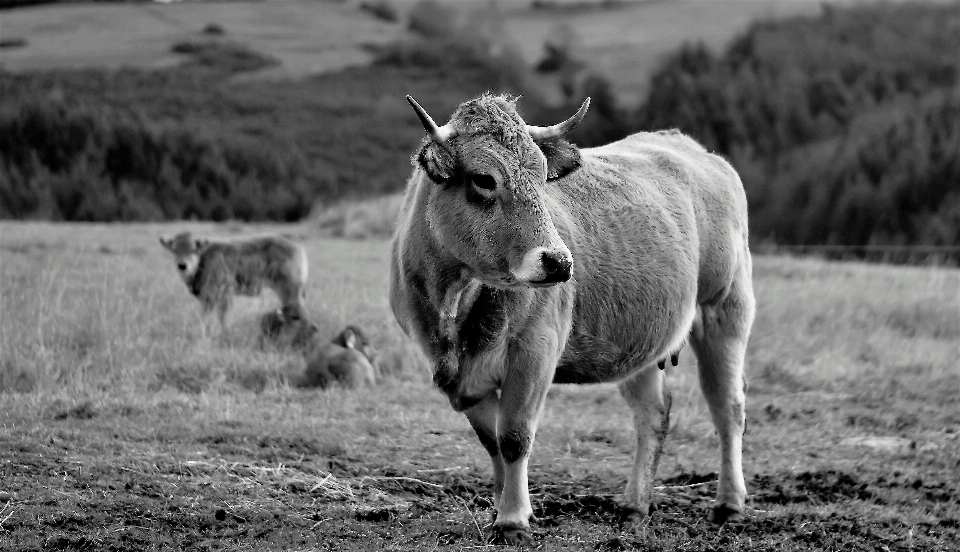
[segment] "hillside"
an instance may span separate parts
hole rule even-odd
[[[78,220],[159,220],[185,218],[297,221],[319,201],[323,205],[400,190],[409,172],[409,157],[423,131],[402,97],[411,93],[440,119],[458,103],[487,89],[522,94],[520,110],[531,124],[549,124],[566,117],[589,95],[593,101],[589,115],[570,137],[581,146],[599,145],[638,130],[677,127],[731,160],[744,181],[750,204],[754,244],[953,245],[960,242],[960,175],[958,64],[960,13],[956,4],[918,3],[815,8],[819,15],[766,19],[750,24],[723,49],[715,49],[723,32],[744,24],[745,2],[690,9],[695,2],[540,7],[513,1],[479,12],[475,1],[457,5],[410,1],[397,3],[402,23],[383,23],[395,33],[390,40],[369,44],[360,32],[355,41],[373,63],[291,80],[261,78],[289,70],[288,61],[243,43],[243,19],[212,34],[198,18],[185,39],[172,45],[183,59],[176,67],[0,71],[0,91],[7,101],[0,108],[0,217]],[[702,31],[712,8],[731,17],[700,42],[688,42],[655,65],[649,91],[637,108],[624,101],[618,79],[646,76],[645,65],[604,77],[603,62],[595,70],[583,53],[607,51],[607,44],[649,37],[662,48]],[[336,14],[377,20],[356,6],[338,3]],[[623,25],[632,18],[648,22],[631,34]],[[551,53],[535,63],[531,61],[547,42]],[[306,5],[291,3],[292,18]]]

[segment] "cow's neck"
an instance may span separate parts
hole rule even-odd
[[[434,366],[434,381],[438,386],[449,394],[455,391],[458,385],[461,368],[462,343],[460,337],[460,326],[476,299],[481,284],[471,277],[466,269],[462,269],[459,278],[452,282],[443,293],[443,299],[439,307],[437,332],[439,353]]]

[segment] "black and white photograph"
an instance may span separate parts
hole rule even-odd
[[[3,552],[324,551],[960,552],[960,0],[0,0],[0,548]]]

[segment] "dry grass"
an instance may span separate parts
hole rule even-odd
[[[186,226],[199,233],[226,235],[278,230],[305,238],[310,260],[309,308],[323,331],[330,334],[353,322],[367,330],[388,361],[388,372],[425,383],[428,379],[420,357],[395,324],[387,306],[387,241],[354,239],[390,232],[398,198],[390,197],[326,211],[309,224],[298,226],[256,226],[193,224],[165,225],[103,225],[3,224],[0,229],[2,300],[0,327],[0,390],[41,396],[67,389],[80,395],[111,390],[136,394],[166,386],[193,393],[234,387],[259,392],[284,386],[300,365],[286,352],[257,349],[256,316],[274,304],[273,296],[238,300],[225,333],[205,336],[198,306],[177,277],[171,260],[156,242],[157,235]],[[794,394],[819,389],[841,392],[883,385],[907,374],[934,382],[955,375],[960,355],[960,278],[954,269],[876,266],[760,256],[756,261],[755,274],[759,311],[750,349],[748,372],[753,387]],[[692,369],[696,359],[686,349],[672,377],[675,396],[674,431],[694,437],[710,433]],[[561,387],[554,394],[593,400],[594,388]],[[586,418],[567,428],[571,435],[591,434],[590,420]],[[352,238],[344,240],[319,237],[321,232]]]
[[[104,485],[143,473],[171,493],[181,493],[185,512],[210,517],[212,506],[244,519],[270,519],[281,508],[295,526],[319,535],[335,532],[344,518],[365,527],[426,507],[411,496],[447,496],[455,510],[436,513],[456,526],[463,546],[475,541],[484,521],[489,464],[465,418],[452,412],[443,396],[432,388],[426,366],[395,324],[387,303],[387,241],[323,238],[314,225],[264,226],[199,224],[63,225],[44,223],[1,223],[0,228],[0,396],[6,406],[0,414],[0,440],[12,455],[64,445],[71,451],[65,459]],[[950,407],[960,392],[960,272],[954,269],[879,266],[777,257],[755,258],[755,281],[759,310],[748,359],[750,385],[745,465],[752,490],[768,478],[814,470],[845,470],[872,482],[879,475],[947,482],[960,448],[960,416]],[[183,228],[217,236],[279,230],[304,238],[310,260],[309,309],[329,334],[349,323],[360,324],[391,362],[390,374],[373,390],[302,391],[288,384],[303,367],[294,353],[257,348],[255,316],[273,305],[272,298],[239,301],[225,335],[203,336],[198,304],[188,294],[156,236]],[[585,520],[591,500],[609,501],[621,488],[631,461],[633,436],[628,410],[612,385],[552,387],[530,467],[536,509],[553,508],[560,484],[575,489],[561,514]],[[698,390],[694,356],[684,349],[679,368],[667,368],[674,395],[673,423],[659,474],[666,482],[657,492],[673,512],[683,496],[708,501],[711,484],[687,488],[686,476],[717,471],[716,438]],[[859,516],[911,524],[958,517],[955,503],[910,501],[843,503]],[[49,500],[0,465],[0,491],[15,499],[5,504],[0,493],[0,528],[23,527],[22,535],[32,534],[30,518]],[[834,502],[775,505],[768,489],[753,507],[763,519],[790,519],[840,507]],[[81,508],[95,508],[81,478],[71,487],[65,478],[61,494]],[[613,538],[606,526],[593,526],[591,538]],[[547,529],[566,546],[571,534]],[[667,539],[663,549],[682,549],[681,541]],[[428,525],[415,525],[424,536],[440,530]],[[799,493],[811,484],[797,479]]]
[[[226,331],[207,335],[198,304],[178,279],[171,259],[157,243],[157,235],[171,229],[143,224],[118,233],[116,226],[76,226],[77,232],[53,225],[5,225],[2,232],[3,261],[0,276],[3,285],[1,334],[0,387],[7,391],[43,393],[65,388],[84,393],[107,389],[141,391],[163,385],[195,393],[224,385],[259,391],[271,386],[282,385],[299,370],[299,361],[282,351],[260,350],[257,346],[257,316],[277,303],[270,292],[257,299],[239,298]],[[311,262],[310,309],[323,334],[333,335],[348,324],[357,323],[367,330],[385,355],[386,371],[399,377],[417,377],[417,360],[392,320],[385,315],[386,243],[373,241],[360,248],[343,241],[311,239],[308,245]],[[239,228],[187,225],[200,233],[235,234]],[[271,229],[266,226],[241,231],[252,233]],[[299,228],[284,227],[296,235]]]
[[[393,233],[402,203],[403,193],[395,193],[364,200],[344,202],[329,206],[317,205],[307,220],[326,235],[351,239],[389,238]]]

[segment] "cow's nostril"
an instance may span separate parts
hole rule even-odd
[[[187,267],[186,263],[179,263],[177,266],[180,271],[183,271],[187,269]]]
[[[541,262],[545,272],[544,282],[555,283],[567,281],[570,277],[571,273],[572,263],[568,256],[562,253],[550,253],[544,252],[541,257]]]

